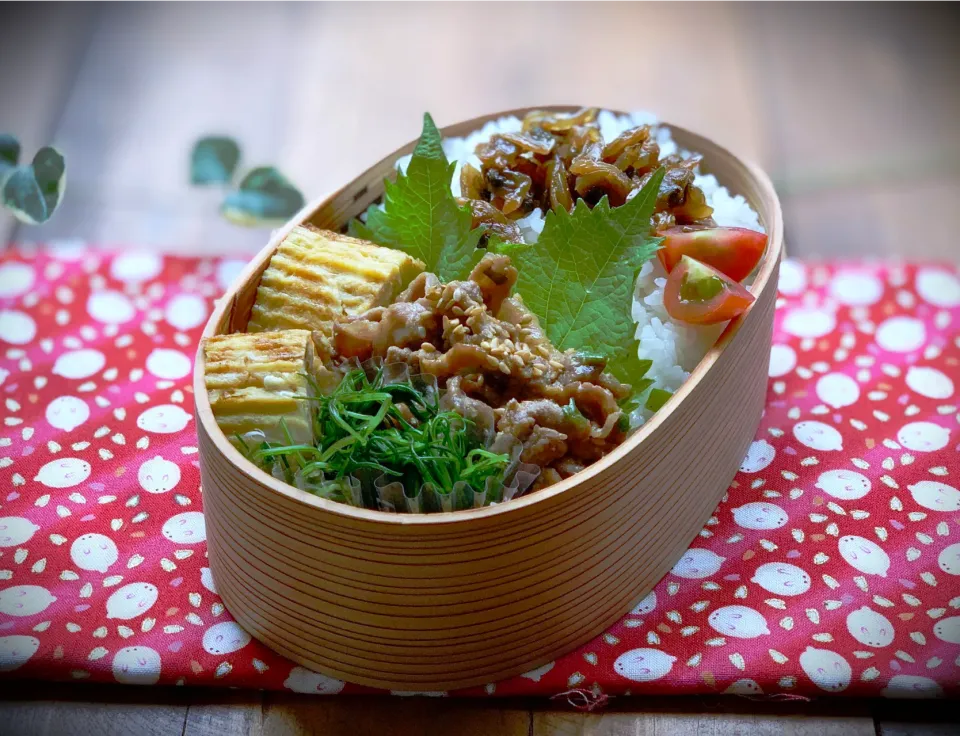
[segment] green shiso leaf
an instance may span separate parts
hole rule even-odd
[[[195,144],[191,154],[190,176],[192,185],[202,185],[229,184],[233,179],[241,154],[239,145],[234,139],[223,136],[210,136],[199,139]]]
[[[384,210],[374,205],[368,209],[366,223],[355,221],[349,226],[350,233],[381,245],[401,250],[425,263],[427,271],[435,273],[443,281],[465,278],[484,252],[476,247],[483,230],[473,230],[470,208],[458,206],[450,187],[455,164],[448,162],[442,148],[440,134],[429,114],[425,114],[422,133],[405,174],[399,173],[396,182],[385,181]]]
[[[221,209],[224,217],[238,225],[253,227],[286,221],[301,209],[305,202],[302,194],[274,167],[258,167],[249,172],[241,182],[238,190],[227,195]]]
[[[3,204],[17,219],[27,224],[39,224],[45,222],[51,217],[61,200],[66,185],[65,168],[65,160],[59,151],[51,147],[44,147],[37,152],[31,164],[15,167],[4,177],[2,194]],[[7,143],[5,163],[14,151]]]
[[[652,365],[652,361],[648,359],[640,359],[638,355],[638,345],[631,332],[625,343],[626,349],[620,351],[607,360],[606,369],[620,380],[631,385],[634,396],[644,391],[653,383],[653,379],[644,378]]]
[[[571,348],[594,351],[606,356],[608,369],[620,380],[637,386],[650,366],[650,362],[638,359],[631,308],[634,285],[640,267],[656,253],[660,240],[650,236],[650,220],[664,172],[661,168],[634,198],[613,210],[605,197],[592,210],[581,199],[571,213],[561,210],[548,212],[543,230],[536,245],[499,245],[499,251],[513,258],[519,273],[517,288],[525,303],[538,317],[551,342],[561,351]]]
[[[348,223],[348,235],[358,238],[370,241],[375,241],[375,234],[366,224],[359,219],[355,218]]]

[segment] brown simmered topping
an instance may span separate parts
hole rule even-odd
[[[605,372],[605,362],[594,355],[556,349],[545,336],[537,319],[517,296],[509,296],[518,274],[507,256],[488,254],[479,262],[467,280],[442,283],[431,273],[420,274],[392,305],[373,309],[335,325],[333,344],[339,360],[381,358],[387,363],[406,363],[413,373],[433,374],[444,389],[443,405],[472,420],[496,448],[513,436],[523,444],[521,460],[543,468],[537,487],[543,487],[569,476],[608,453],[626,438],[619,403],[630,396],[630,387]]]
[[[580,198],[593,207],[605,194],[613,207],[623,205],[631,195],[638,192],[660,166],[665,168],[665,176],[660,188],[653,220],[654,227],[659,230],[677,226],[710,227],[715,224],[704,194],[693,182],[700,156],[685,158],[676,154],[661,158],[659,147],[648,126],[639,126],[624,132],[612,141],[603,141],[597,119],[597,108],[586,108],[573,113],[531,112],[524,119],[521,133],[497,134],[474,151],[481,163],[480,170],[468,163],[461,168],[461,203],[470,204],[474,227],[486,225],[489,232],[508,242],[521,242],[520,230],[511,223],[537,208],[570,210]]]

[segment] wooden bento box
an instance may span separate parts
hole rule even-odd
[[[764,403],[783,231],[780,205],[767,175],[705,138],[670,125],[678,146],[704,154],[703,167],[755,208],[770,238],[751,289],[758,298],[747,313],[730,325],[675,396],[619,448],[580,473],[549,488],[494,507],[427,515],[393,514],[350,507],[310,495],[273,478],[244,458],[219,431],[205,392],[203,351],[198,352],[194,381],[202,483],[210,563],[217,588],[232,616],[254,637],[303,666],[355,683],[401,691],[434,691],[480,685],[537,668],[600,634],[640,601],[686,551],[725,494],[759,425]],[[244,330],[260,278],[276,247],[293,226],[305,222],[336,231],[383,195],[383,181],[399,156],[412,152],[413,141],[377,164],[332,196],[312,203],[276,234],[230,288],[209,319],[204,336]],[[464,136],[502,115],[527,113],[518,109],[444,127],[443,136]]]

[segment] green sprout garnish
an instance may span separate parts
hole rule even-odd
[[[352,370],[345,375],[335,390],[328,395],[311,397],[316,445],[295,444],[286,432],[287,445],[264,442],[254,449],[240,439],[244,453],[257,464],[293,478],[297,474],[310,481],[320,483],[324,493],[344,487],[342,481],[359,473],[369,472],[402,482],[408,494],[416,494],[423,484],[431,484],[441,494],[450,493],[461,481],[480,493],[488,478],[502,476],[510,457],[487,450],[472,421],[451,410],[441,410],[436,391],[417,388],[411,382],[387,384],[381,367],[371,376],[363,369]]]

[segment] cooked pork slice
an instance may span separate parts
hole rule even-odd
[[[606,360],[588,351],[558,351],[550,342],[536,318],[518,296],[509,296],[518,274],[507,257],[488,253],[475,267],[467,280],[442,283],[431,273],[418,274],[394,303],[341,321],[334,328],[334,346],[340,359],[382,358],[387,364],[402,363],[412,372],[433,375],[443,391],[442,404],[470,419],[487,438],[495,437],[490,449],[522,445],[520,460],[547,469],[537,486],[552,483],[599,458],[622,442],[625,436],[619,402],[630,394],[630,388],[605,372]]]
[[[534,426],[528,437],[523,443],[523,450],[520,456],[521,461],[543,467],[565,456],[568,451],[567,435],[548,427]]]
[[[436,330],[436,323],[433,313],[419,301],[411,302],[397,302],[387,307],[376,307],[357,317],[338,322],[333,329],[334,346],[339,356],[364,360],[373,356],[384,357],[389,347],[420,347]]]
[[[498,313],[503,302],[509,295],[516,282],[518,274],[516,268],[512,266],[509,257],[501,255],[487,254],[474,268],[469,278],[480,286],[484,303],[494,316]]]
[[[492,439],[495,426],[495,419],[494,410],[489,405],[482,401],[468,396],[461,387],[462,377],[454,376],[447,381],[446,390],[440,402],[441,409],[453,410],[472,422],[480,434],[487,439]]]

